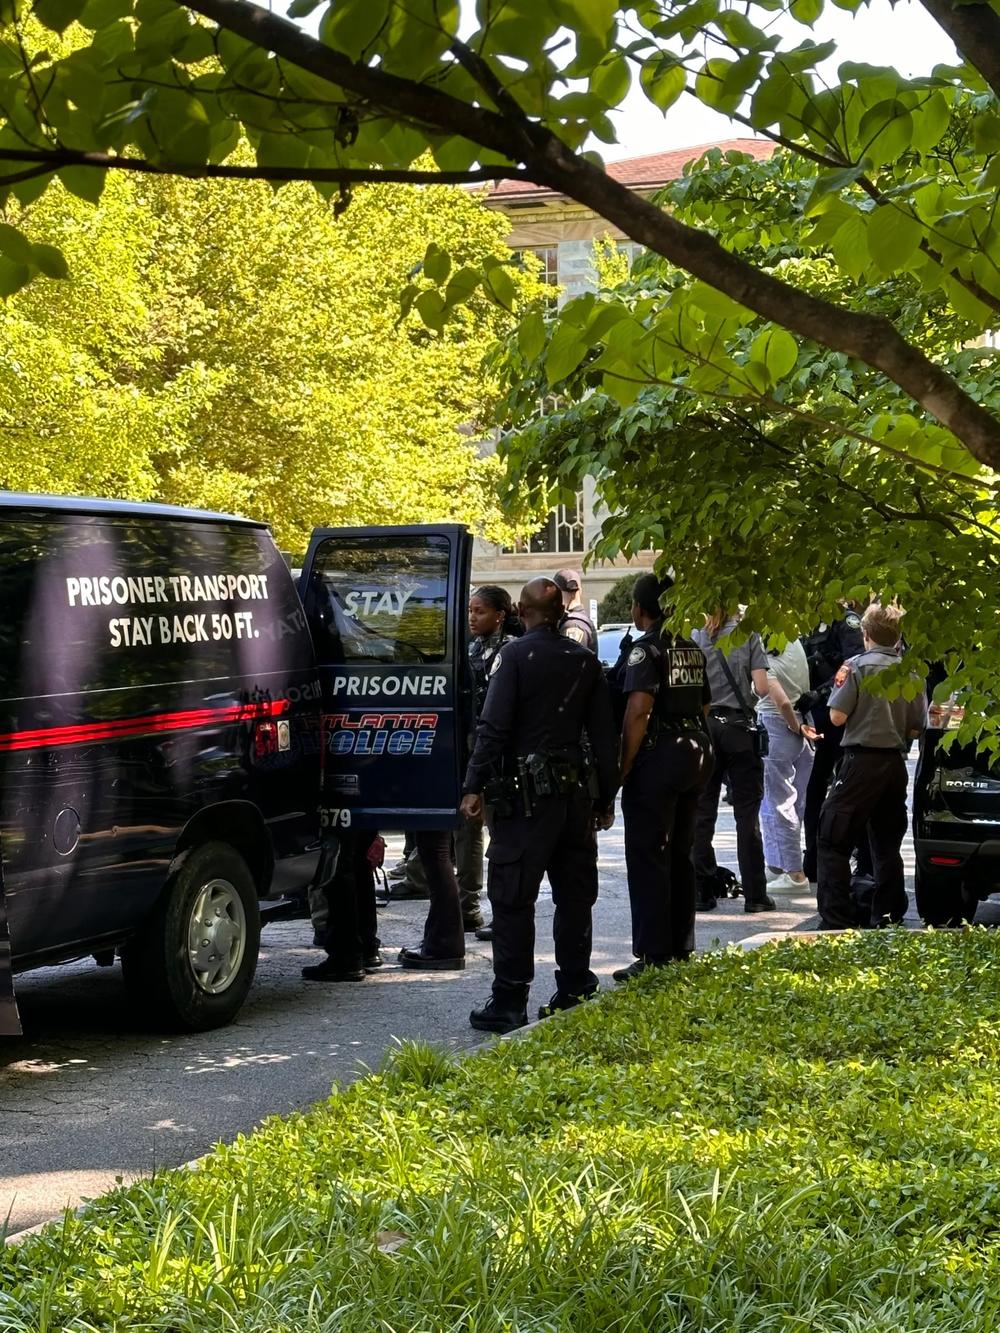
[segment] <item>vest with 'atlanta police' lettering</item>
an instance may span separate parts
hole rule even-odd
[[[662,722],[683,718],[701,718],[704,704],[711,701],[711,693],[707,678],[705,655],[696,644],[663,628],[662,622],[657,622],[633,643],[627,659],[622,686],[624,692],[642,691],[655,696],[654,714]]]

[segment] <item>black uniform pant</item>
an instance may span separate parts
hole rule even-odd
[[[554,908],[553,931],[557,988],[566,995],[578,995],[597,988],[597,979],[590,970],[592,943],[592,908],[598,893],[597,844],[593,821],[593,800],[582,791],[569,796],[536,798],[533,816],[492,817],[488,853],[488,894],[492,907],[493,935],[494,997],[501,1006],[524,1006],[534,973],[535,906],[542,877],[548,873]]]
[[[730,787],[737,834],[737,855],[744,898],[748,902],[762,901],[766,895],[766,878],[759,812],[763,796],[763,760],[754,751],[752,738],[742,717],[731,721],[709,716],[709,731],[715,754],[715,767],[698,801],[693,852],[693,860],[698,892],[705,897],[715,897],[717,890],[715,875],[717,868],[713,842],[722,782],[727,780]]]
[[[833,927],[878,924],[885,919],[901,921],[907,908],[901,846],[907,823],[906,803],[907,775],[903,754],[897,750],[849,749],[845,751],[837,776],[822,809],[819,826],[817,903],[824,924]],[[860,921],[851,893],[851,854],[867,825],[872,854],[875,884],[869,921]]]
[[[805,846],[803,865],[804,872],[810,881],[817,881],[819,824],[821,811],[842,754],[841,744],[844,728],[833,724],[825,707],[818,707],[813,710],[813,721],[822,738],[816,742],[813,767],[807,787],[803,818]],[[858,874],[868,875],[872,874],[872,859],[866,829],[859,836],[856,852]]]
[[[415,834],[415,844],[426,874],[430,903],[423,933],[423,949],[430,955],[443,958],[462,957],[465,952],[465,937],[459,891],[452,854],[452,831],[419,832]]]
[[[368,862],[367,853],[375,836],[374,832],[350,830],[338,834],[339,849],[335,872],[324,888],[328,909],[324,946],[332,961],[346,969],[355,969],[376,953],[380,945],[377,930],[374,871]]]
[[[477,821],[465,820],[454,833],[455,864],[463,918],[474,920],[481,915],[480,899],[483,886],[483,864],[484,842],[483,825]]]
[[[641,747],[622,791],[625,851],[632,922],[633,951],[637,957],[658,961],[687,958],[695,947],[695,876],[691,859],[698,799],[714,767],[711,746],[706,732],[694,731],[662,734],[653,745]]]

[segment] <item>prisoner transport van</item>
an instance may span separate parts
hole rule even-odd
[[[439,827],[453,823],[459,798],[459,671],[466,641],[460,628],[470,541],[462,529],[365,529],[316,533],[304,571],[311,620],[266,526],[246,520],[164,506],[0,493],[0,1034],[20,1031],[14,988],[16,973],[92,954],[101,965],[120,960],[126,989],[153,1019],[193,1031],[222,1025],[239,1010],[253,981],[262,921],[307,914],[307,888],[332,869],[332,850],[320,823],[332,827]]]

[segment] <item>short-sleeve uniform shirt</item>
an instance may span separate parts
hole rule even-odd
[[[732,618],[724,624],[714,636],[706,629],[696,630],[693,635],[694,642],[704,650],[713,706],[721,708],[749,709],[754,706],[751,671],[758,669],[767,670],[769,663],[760,636],[754,633],[741,645],[726,652],[719,646],[731,633],[738,622]],[[721,664],[723,655],[735,681],[743,694],[743,698],[738,698],[731,687]]]
[[[711,700],[704,652],[692,641],[663,630],[661,625],[654,625],[634,642],[627,659],[622,685],[624,693],[639,691],[655,696],[654,711],[659,718],[699,717],[703,706]]]
[[[922,730],[926,723],[926,696],[922,690],[912,702],[900,697],[890,699],[873,694],[862,688],[863,679],[899,663],[901,655],[893,649],[876,647],[852,658],[843,664],[836,674],[828,706],[847,715],[842,745],[905,751],[908,745],[910,732]]]

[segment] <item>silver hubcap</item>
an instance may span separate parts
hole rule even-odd
[[[192,912],[188,938],[189,959],[195,979],[200,989],[209,994],[220,994],[231,984],[241,965],[246,948],[246,915],[239,894],[229,881],[214,877],[204,885],[197,898]]]

